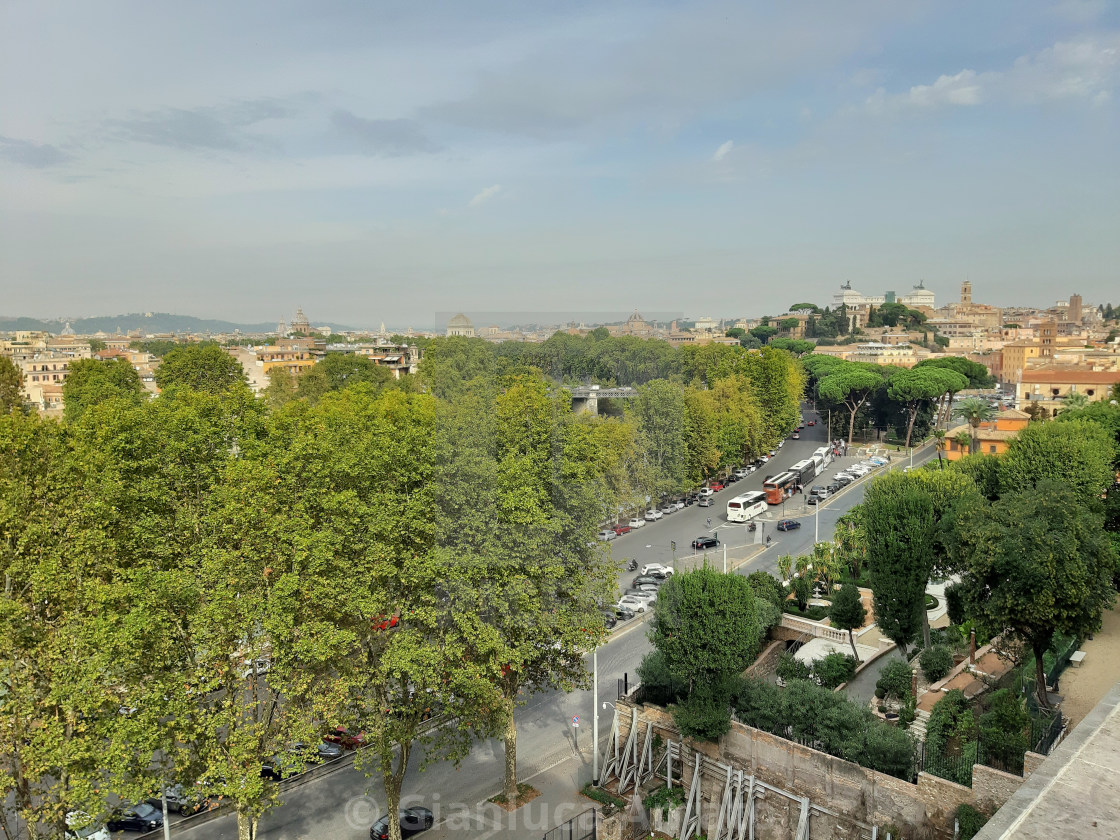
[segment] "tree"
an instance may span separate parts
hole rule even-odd
[[[844,583],[833,599],[829,615],[831,626],[848,632],[849,639],[856,661],[860,662],[854,639],[853,630],[862,628],[866,617],[866,613],[859,590],[853,582],[849,581]]]
[[[815,347],[815,342],[786,338],[775,338],[770,341],[770,346],[789,352],[795,356],[800,357],[812,352]]]
[[[6,357],[0,357],[0,413],[8,413],[23,406],[22,392],[22,376],[20,371],[12,361]]]
[[[240,362],[214,344],[199,344],[195,345],[179,345],[169,350],[155,373],[156,384],[162,391],[174,387],[184,387],[215,395],[221,395],[247,383],[246,375]]]
[[[674,575],[661,589],[655,603],[650,638],[672,678],[688,696],[701,689],[699,704],[721,708],[728,719],[732,684],[758,654],[763,633],[753,592],[746,578],[738,575],[724,575],[708,567]],[[682,712],[686,720],[695,707],[686,704],[674,711],[674,719]],[[712,731],[710,719],[705,727]]]
[[[1099,425],[1110,433],[1116,446],[1116,458],[1113,463],[1115,467],[1120,468],[1120,405],[1098,401],[1087,405],[1083,408],[1064,411],[1055,420],[1060,423],[1065,423],[1075,421],[1089,421]]]
[[[969,388],[989,388],[995,385],[995,379],[984,365],[966,358],[957,356],[949,356],[923,360],[913,367],[918,368],[924,368],[929,367],[953,371],[967,378]],[[943,397],[938,415],[938,424],[948,424],[956,391],[949,391]]]
[[[931,404],[948,393],[961,390],[968,386],[968,381],[964,376],[953,371],[934,368],[914,368],[900,371],[890,378],[887,385],[887,393],[890,398],[904,406],[908,418],[906,430],[906,446],[909,447],[914,426],[920,407],[924,404]]]
[[[300,373],[298,380],[297,393],[299,397],[315,402],[327,393],[361,383],[368,383],[376,391],[393,381],[393,375],[389,369],[376,363],[369,358],[349,353],[334,352],[326,354],[323,359]]]
[[[1055,479],[1075,489],[1083,500],[1097,499],[1114,481],[1113,465],[1117,456],[1116,444],[1113,435],[1102,425],[1091,421],[1077,419],[1064,422],[1029,424],[1011,443],[999,463],[1000,486],[1004,492],[1025,490],[1038,486],[1047,479]]]
[[[120,399],[135,405],[140,403],[143,387],[138,373],[125,358],[117,358],[112,360],[80,359],[73,362],[63,385],[64,415],[67,422],[76,422],[91,406],[113,399]]]
[[[934,542],[936,523],[933,504],[928,494],[904,479],[909,476],[888,474],[873,482],[867,490],[863,507],[863,517],[868,543],[868,565],[874,597],[874,610],[877,623],[885,635],[897,644],[904,655],[908,646],[923,629],[925,591],[934,563]]]
[[[820,314],[821,312],[818,306],[812,303],[804,302],[792,304],[788,309],[789,312],[794,312],[809,311],[815,314]]]
[[[768,324],[762,324],[748,331],[751,335],[764,345],[769,339],[776,335],[779,330],[775,327]]]
[[[850,446],[853,438],[856,414],[869,398],[883,383],[883,377],[878,373],[863,367],[849,363],[842,366],[837,366],[821,378],[817,386],[817,392],[824,399],[837,404],[841,404],[848,408],[850,415],[849,430],[847,442]]]
[[[1111,581],[1116,571],[1116,548],[1102,528],[1102,516],[1087,506],[1085,497],[1070,485],[1046,478],[1034,486],[1006,494],[994,503],[961,511],[956,549],[964,574],[966,610],[984,632],[992,636],[1006,632],[1024,641],[1035,653],[1038,702],[1048,709],[1043,658],[1056,632],[1081,637],[1100,629],[1102,612],[1112,606],[1116,594]]]
[[[785,332],[789,332],[797,327],[800,323],[797,318],[787,318],[779,320],[778,325],[779,331]]]
[[[686,481],[688,449],[685,438],[685,405],[682,387],[663,380],[655,380],[639,387],[637,397],[631,401],[631,408],[638,427],[640,446],[649,466],[652,483],[648,489],[654,500],[661,494],[675,492],[684,488]]]
[[[279,366],[271,369],[267,375],[269,383],[264,392],[264,399],[271,409],[278,410],[297,398],[297,387],[296,380],[288,368]]]
[[[996,411],[987,401],[976,397],[971,397],[962,401],[952,413],[954,417],[965,420],[970,427],[970,454],[976,455],[978,448],[978,431],[981,424],[994,418]]]
[[[1082,392],[1073,392],[1065,396],[1063,412],[1073,410],[1085,408],[1089,403],[1089,399],[1087,395]]]
[[[947,447],[946,431],[941,428],[935,428],[932,433],[935,441],[935,446],[937,451],[939,468],[943,470],[944,468],[943,453]]]

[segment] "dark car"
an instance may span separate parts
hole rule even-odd
[[[106,824],[110,831],[153,831],[163,826],[162,812],[149,804],[144,802],[133,806],[117,810],[112,813]]]
[[[838,482],[833,482],[826,486],[830,494],[834,494],[838,492],[842,489],[842,485]]]
[[[851,484],[853,479],[849,476],[845,474],[839,474],[836,476],[834,476],[833,481],[843,487]]]
[[[824,501],[824,497],[816,495],[809,495],[806,500],[807,505],[817,505]]]
[[[166,788],[165,793],[168,811],[174,813],[187,816],[209,808],[211,804],[211,798],[200,789],[195,787],[186,787],[176,784]],[[154,796],[147,799],[145,803],[162,812],[162,800],[160,796]]]
[[[604,624],[607,629],[612,629],[618,624],[618,620],[615,615],[607,612],[603,612]]]
[[[796,520],[787,519],[777,522],[777,531],[788,531],[797,529],[801,527],[801,523]]]
[[[719,545],[719,540],[718,536],[712,535],[707,536],[702,536],[697,538],[692,541],[692,549],[704,549],[713,548]]]
[[[413,807],[399,810],[399,820],[402,837],[409,837],[427,830],[431,828],[434,822],[434,817],[432,812],[426,808],[420,807]],[[370,840],[388,840],[389,834],[389,815],[384,815],[370,829]]]
[[[664,581],[664,577],[660,578],[655,577],[652,575],[639,575],[634,578],[632,582],[632,587],[640,587],[643,585],[649,585],[659,587]]]

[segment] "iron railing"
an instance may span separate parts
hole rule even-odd
[[[597,811],[592,808],[581,813],[569,820],[550,830],[544,835],[543,840],[594,840],[597,836]]]

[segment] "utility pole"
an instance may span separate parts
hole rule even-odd
[[[599,783],[598,750],[599,744],[598,721],[599,704],[598,700],[597,663],[597,647],[593,651],[593,742],[592,746],[593,750],[593,786],[598,787]]]
[[[821,504],[821,499],[818,497],[815,507],[815,514],[814,521],[815,519],[814,534],[814,546],[819,540],[819,512]]]
[[[676,561],[675,563],[676,551],[677,545],[675,540],[671,540],[672,562],[672,567],[675,574],[676,570]]]
[[[728,561],[727,554],[727,547],[726,542],[723,546],[723,571],[725,575],[728,569],[727,566]]]

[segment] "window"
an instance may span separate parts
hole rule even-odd
[[[995,444],[990,444],[989,449],[990,454],[996,454],[996,452],[997,448]]]
[[[1052,395],[1056,397],[1057,395],[1058,397],[1060,392],[1058,388],[1052,388]]]
[[[1088,397],[1092,397],[1095,393],[1095,389],[1087,389],[1087,391],[1085,392]]]

